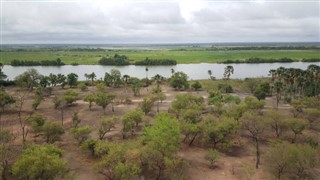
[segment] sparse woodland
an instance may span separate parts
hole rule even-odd
[[[189,81],[186,73],[172,71],[171,78],[165,78],[160,75],[149,77],[146,68],[146,78],[140,79],[121,74],[116,68],[109,72],[99,81],[94,72],[86,74],[86,81],[79,82],[77,74],[71,72],[67,75],[59,74],[41,75],[33,68],[16,77],[13,85],[0,88],[0,165],[1,179],[107,179],[111,180],[118,179],[124,180],[129,179],[266,179],[318,179],[320,175],[320,95],[320,66],[310,65],[307,70],[279,68],[270,71],[271,78],[232,80],[232,73],[237,70],[230,65],[225,67],[224,79],[216,80],[208,70],[208,80]],[[0,68],[0,82],[5,81],[6,75]]]

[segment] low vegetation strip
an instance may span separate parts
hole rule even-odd
[[[251,58],[244,60],[227,60],[222,63],[228,64],[231,63],[288,63],[297,61],[308,62],[320,62],[320,58],[312,58],[308,59],[296,60],[289,58],[286,57],[277,59],[269,59],[261,58],[253,57],[255,58]]]
[[[150,59],[146,58],[146,59],[142,61],[138,61],[133,64],[138,65],[176,65],[177,63],[177,61],[176,60],[166,59]]]
[[[60,58],[59,58],[55,60],[43,60],[39,61],[29,60],[16,60],[16,59],[11,61],[11,65],[14,66],[59,66],[64,65],[66,64],[62,62]]]

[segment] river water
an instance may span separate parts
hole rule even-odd
[[[212,75],[218,78],[223,78],[224,68],[228,65],[232,65],[234,68],[234,74],[231,75],[231,78],[235,79],[239,79],[255,77],[267,77],[270,69],[275,69],[279,67],[294,68],[306,69],[310,64],[315,64],[320,66],[320,63],[293,62],[291,63],[271,63],[249,64],[223,64],[209,63],[187,64],[180,64],[173,66],[148,66],[148,72],[145,71],[146,66],[137,66],[133,65],[123,66],[113,66],[91,65],[77,65],[79,66],[66,65],[58,67],[59,66],[15,66],[5,65],[3,70],[10,80],[12,80],[18,75],[24,72],[28,69],[33,68],[37,69],[40,73],[44,75],[48,75],[51,73],[56,74],[61,73],[66,75],[72,72],[78,74],[80,80],[85,80],[84,74],[94,72],[97,76],[98,79],[103,78],[105,73],[106,72],[110,72],[110,70],[114,68],[120,70],[122,75],[126,74],[133,77],[143,78],[147,76],[152,77],[157,74],[159,74],[165,77],[171,77],[171,69],[175,69],[175,72],[180,71],[186,73],[189,77],[189,79],[197,80],[198,79],[209,79],[208,70],[212,70]]]

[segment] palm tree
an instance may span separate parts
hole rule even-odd
[[[274,87],[276,91],[277,95],[276,96],[276,106],[278,110],[279,99],[280,101],[281,98],[281,92],[283,88],[283,83],[281,81],[277,81],[276,83],[275,81]]]
[[[211,80],[212,78],[212,71],[210,70],[208,70],[208,73],[210,77]]]
[[[233,66],[229,65],[225,67],[224,78],[228,80],[229,80],[229,79],[232,73],[233,74],[234,73],[234,69]]]
[[[125,74],[125,76],[124,74],[122,78],[125,84],[125,89],[126,99],[128,95],[127,90],[128,81],[130,77],[129,75]]]
[[[171,71],[172,77],[173,75],[175,72],[176,71],[172,68],[171,67]]]
[[[146,74],[146,79],[148,79],[148,69],[149,71],[148,67],[145,68]]]

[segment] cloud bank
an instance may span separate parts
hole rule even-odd
[[[65,43],[87,43],[102,44],[125,43],[195,43],[218,42],[299,42],[320,41],[320,1],[269,1],[265,0],[245,1],[194,1],[190,0],[170,1],[109,1],[105,0],[79,1],[72,0],[66,1],[17,1],[3,0],[2,5],[2,28],[2,44]]]

